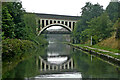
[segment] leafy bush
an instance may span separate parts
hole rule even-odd
[[[33,49],[37,48],[35,46],[36,44],[32,42],[27,40],[13,39],[5,39],[4,41],[3,39],[2,45],[3,43],[2,49],[3,51],[2,56],[3,60],[7,59],[11,59],[15,57],[21,56],[25,53],[27,52],[28,53]]]

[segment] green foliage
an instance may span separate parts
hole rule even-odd
[[[116,33],[115,37],[116,39],[120,39],[120,18],[119,18],[114,25],[114,26]]]
[[[94,5],[89,2],[87,2],[85,6],[82,8],[82,12],[81,19],[77,22],[74,30],[72,36],[76,44],[77,43],[85,43],[90,41],[92,35],[93,39],[93,44],[95,44],[109,37],[113,34],[112,32],[114,31],[114,27],[112,27],[114,22],[116,21],[115,25],[114,24],[116,33],[116,38],[117,40],[120,36],[120,31],[119,27],[116,26],[119,26],[119,19],[117,22],[116,20],[120,17],[119,14],[120,13],[119,6],[120,8],[120,3],[118,2],[110,2],[110,3],[107,7],[105,12],[102,7],[103,6],[101,6],[98,4],[96,4]]]
[[[23,21],[22,17],[24,13],[24,10],[23,10],[21,2],[10,2],[6,3],[7,2],[3,3],[2,10],[2,16],[3,14],[2,19],[3,22],[2,23],[3,27],[2,27],[4,34],[5,37],[8,38],[15,38],[22,39],[25,33],[24,27],[25,27],[24,21]]]
[[[83,32],[84,30],[88,28],[88,23],[86,23],[92,19],[92,18],[100,16],[103,12],[103,10],[102,6],[101,6],[98,4],[94,4],[94,5],[89,2],[85,3],[87,4],[82,8],[82,14],[81,19],[77,22],[74,30],[72,35],[74,40],[75,40],[75,43],[85,42],[87,37],[86,32]]]
[[[110,21],[111,19],[114,23],[119,17],[120,19],[120,14],[119,16],[120,12],[120,9],[119,11],[120,6],[120,2],[110,2],[106,9],[107,12],[110,18]]]
[[[2,41],[3,47],[2,45],[3,54],[2,52],[2,57],[3,61],[6,60],[12,59],[12,58],[20,56],[18,57],[23,57],[21,56],[25,54],[23,53],[26,53],[27,51],[27,53],[31,51],[31,50],[36,48],[35,45],[36,44],[32,42],[27,40],[22,40],[18,39],[20,40],[16,39],[6,39]]]
[[[3,60],[11,59],[15,57],[21,58],[24,53],[27,52],[32,51],[30,50],[35,49],[36,44],[41,45],[47,44],[47,42],[44,38],[43,36],[38,37],[36,33],[36,18],[35,14],[27,14],[26,12],[26,15],[24,10],[23,10],[21,2],[11,2],[7,3],[3,3],[2,12],[2,16],[3,14],[2,19],[2,29],[3,31],[1,35],[3,35],[2,39],[3,38],[4,39],[3,42],[3,47],[2,45],[3,51],[2,56],[3,54]]]
[[[88,2],[86,4],[82,9],[82,18],[85,19],[85,22],[90,20],[92,18],[99,16],[103,13],[103,7],[100,5],[98,3],[93,5],[92,3]]]
[[[24,29],[25,25],[23,19],[23,17],[22,17],[25,11],[24,11],[22,7],[22,3],[20,2],[16,2],[12,3],[9,3],[12,5],[7,5],[9,11],[13,18],[13,20],[15,24],[15,32],[14,30],[15,34],[15,38],[17,38],[22,39],[23,37],[24,35],[25,37],[24,33],[25,35],[25,30]]]
[[[3,14],[2,12],[3,16],[2,19],[3,23],[2,21],[3,29],[2,27],[3,31],[3,39],[6,38],[15,38],[24,40],[28,40],[33,41],[38,44],[47,43],[45,39],[40,39],[45,37],[40,36],[42,37],[38,37],[36,33],[36,15],[34,14],[29,14],[25,13],[25,11],[23,10],[21,2],[15,2],[11,3],[11,2],[9,3],[3,3],[3,8],[2,6],[3,10],[2,8]]]
[[[27,14],[28,13],[24,14],[23,18],[24,18],[25,25],[26,35],[24,38],[25,39],[31,40],[35,37],[33,36],[36,36],[36,32],[35,34],[36,30],[35,32],[36,26],[35,22],[36,24],[35,20],[36,22],[35,17],[35,15]]]
[[[103,13],[102,15],[96,18],[93,18],[89,23],[88,21],[89,27],[89,31],[86,29],[87,30],[83,31],[87,33],[88,32],[89,39],[92,35],[94,40],[95,39],[96,42],[98,42],[106,38],[111,36],[111,33],[113,29],[112,27],[112,23],[111,20],[110,20],[108,15],[106,14],[108,13]]]
[[[25,24],[26,36],[23,38],[31,41],[33,41],[38,44],[42,45],[43,44],[47,44],[47,42],[44,38],[44,36],[40,35],[41,36],[37,36],[36,29],[36,15],[35,14],[31,14],[28,13],[24,14],[24,20]]]
[[[15,37],[14,30],[15,25],[13,21],[13,19],[11,15],[8,10],[8,8],[3,6],[2,11],[2,30],[4,33],[3,37],[4,36],[5,37],[14,38]]]

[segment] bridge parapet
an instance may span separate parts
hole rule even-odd
[[[63,15],[51,14],[38,13],[36,13],[37,16],[43,19],[49,19],[62,20],[69,20],[76,21],[80,20],[80,16],[75,16]]]

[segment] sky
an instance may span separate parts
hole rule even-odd
[[[81,11],[81,8],[84,7],[86,2],[92,2],[90,3],[94,4],[98,3],[103,6],[104,10],[105,9],[111,0],[21,0],[22,2],[23,8],[28,12],[44,13],[50,14],[54,14],[67,15],[75,16],[79,16]]]
[[[86,2],[92,2],[90,3],[94,4],[98,3],[103,6],[104,10],[106,8],[111,0],[21,0],[22,2],[23,8],[28,12],[41,13],[52,14],[65,15],[76,16],[80,16],[81,8],[84,7]]]

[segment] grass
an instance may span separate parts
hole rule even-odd
[[[120,50],[119,49],[115,49],[108,47],[101,46],[97,45],[93,45],[92,47],[102,49],[110,51],[116,53],[120,53]]]
[[[119,49],[120,51],[120,39],[116,39],[115,36],[113,36],[104,40],[99,43],[98,44],[98,45],[104,47],[102,46],[109,48],[109,49],[115,51],[112,49]]]
[[[91,46],[88,44],[71,44],[74,46],[82,47],[82,48],[90,50],[101,53],[106,55],[111,56],[115,58],[120,59],[120,55],[118,55],[112,54],[115,53],[116,53],[120,52],[120,50],[116,49],[108,48],[109,47],[104,47],[96,45]],[[112,52],[114,52],[112,53],[107,52],[97,50],[100,49],[106,50]],[[93,47],[91,48],[96,48],[96,49],[92,49],[85,46]]]

